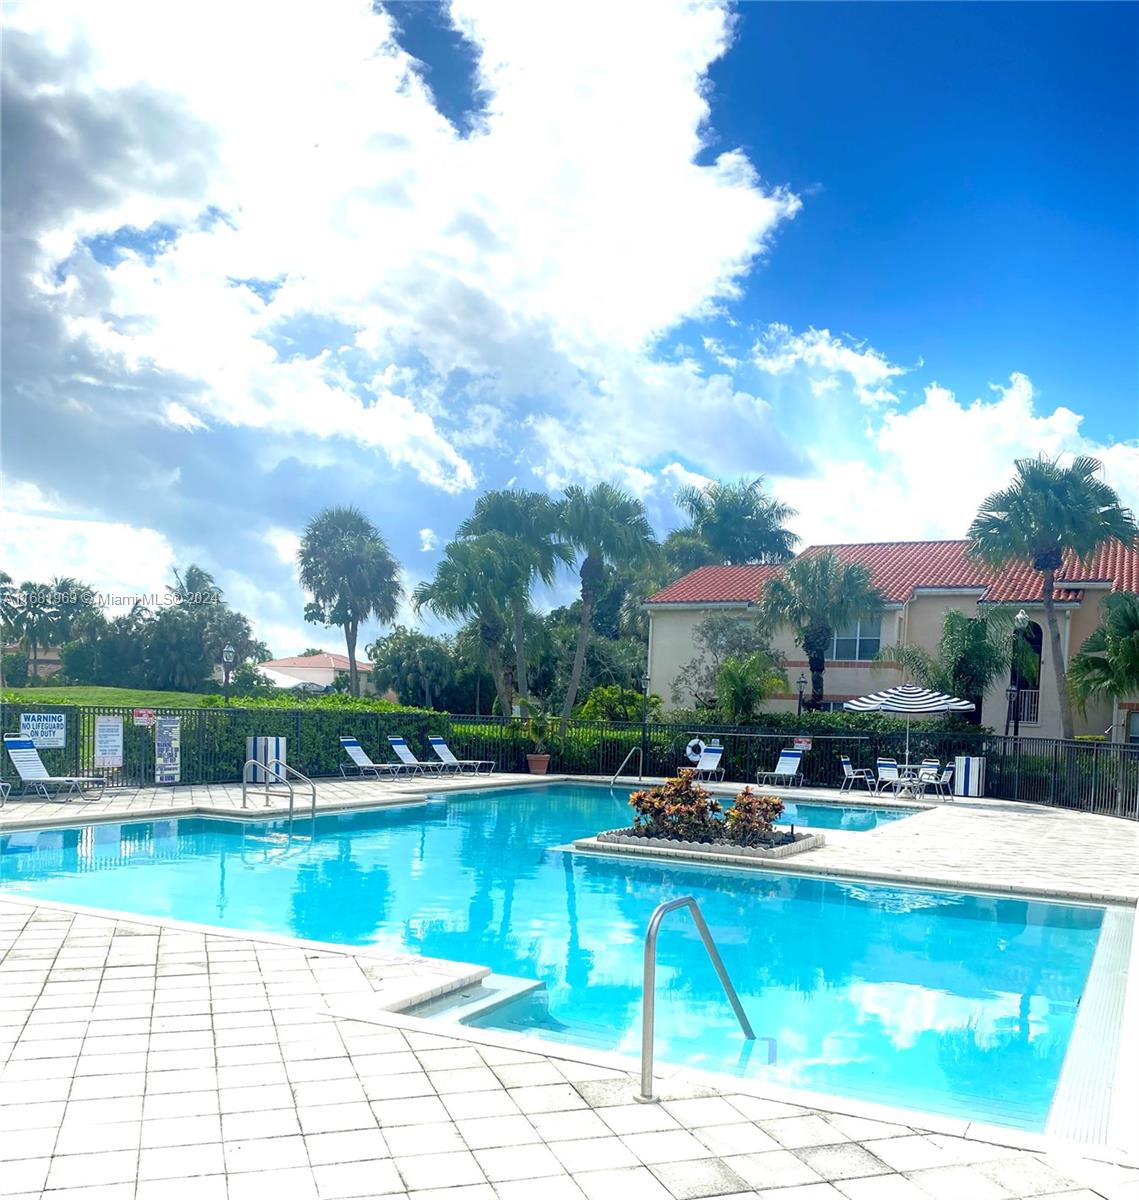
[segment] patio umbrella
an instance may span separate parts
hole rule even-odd
[[[975,710],[974,703],[912,684],[901,684],[873,694],[848,701],[843,705],[844,709],[859,712],[882,712],[906,716],[906,762],[909,763],[910,721],[913,717],[940,715],[950,712],[966,712]]]

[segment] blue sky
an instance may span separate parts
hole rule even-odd
[[[1132,5],[578,4],[568,16],[552,6],[339,2],[286,10],[199,4],[176,43],[147,4],[59,4],[11,7],[3,61],[6,160],[20,166],[5,190],[3,472],[7,515],[0,565],[19,579],[71,573],[113,592],[151,591],[191,559],[209,568],[278,654],[339,642],[336,632],[306,626],[291,560],[303,522],[324,504],[357,503],[383,528],[414,587],[483,488],[614,481],[642,497],[661,534],[679,521],[671,498],[681,483],[762,473],[799,514],[794,526],[806,542],[960,536],[981,497],[1006,481],[1019,454],[1096,453],[1129,503],[1139,504],[1139,134],[1135,88],[1139,11]],[[568,573],[546,602],[573,594]]]

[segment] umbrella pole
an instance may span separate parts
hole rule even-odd
[[[910,717],[907,715],[906,726],[906,736],[905,757],[906,765],[909,766],[910,750]]]

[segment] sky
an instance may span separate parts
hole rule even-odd
[[[378,524],[401,563],[407,591],[431,574],[442,547],[485,488],[513,486],[549,490],[609,479],[643,499],[659,535],[681,524],[673,499],[681,484],[758,475],[799,512],[792,526],[806,543],[962,536],[982,497],[1007,483],[1017,456],[1093,453],[1128,504],[1139,510],[1139,6],[1127,4],[722,4],[584,0],[571,7],[490,0],[372,5],[362,0],[6,5],[3,49],[1,567],[19,581],[71,574],[114,596],[154,593],[189,561],[207,568],[277,656],[341,644],[339,632],[305,624],[293,558],[304,523],[325,505],[355,503]],[[543,602],[567,602],[576,586],[568,572]]]

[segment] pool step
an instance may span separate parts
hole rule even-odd
[[[408,1015],[423,1017],[441,1017],[460,1022],[468,1021],[520,997],[544,988],[544,984],[537,980],[491,973],[474,983],[432,999],[407,1010]]]

